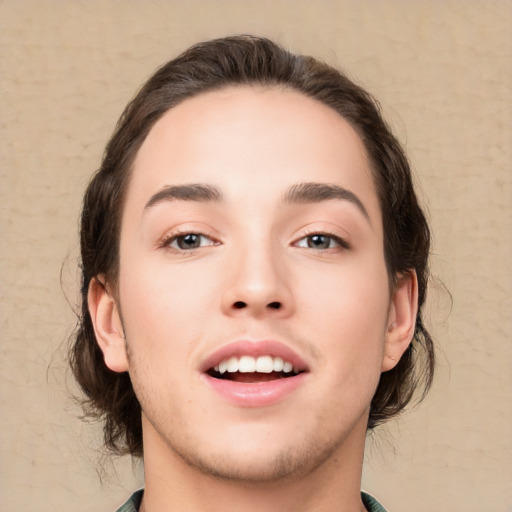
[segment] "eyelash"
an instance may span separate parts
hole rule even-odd
[[[158,247],[184,253],[190,253],[201,248],[219,245],[219,242],[212,237],[203,233],[191,231],[180,231],[164,237]],[[298,247],[321,251],[331,250],[336,248],[346,250],[350,249],[351,245],[344,239],[332,233],[320,231],[313,231],[304,235],[291,245]],[[180,243],[178,242],[188,236],[195,236],[201,239],[208,239],[210,243],[191,248],[177,247],[172,247],[173,242]],[[334,242],[338,247],[330,247],[322,248],[307,246],[301,246],[299,243],[315,236],[328,238],[329,242]]]
[[[167,236],[162,239],[159,245],[160,249],[161,248],[173,250],[178,252],[189,253],[194,251],[198,249],[210,246],[219,245],[219,242],[212,237],[206,234],[198,232],[190,231],[180,231]],[[204,245],[200,245],[197,247],[187,248],[179,247],[172,247],[173,242],[179,243],[179,241],[184,239],[188,236],[195,236],[201,239],[208,239],[211,243]]]
[[[302,247],[315,250],[330,250],[338,248],[343,250],[347,250],[351,248],[351,245],[344,239],[332,233],[321,231],[314,231],[305,234],[292,244],[299,247],[303,246],[298,246],[298,243],[309,238],[316,236],[320,236],[325,237],[336,243],[338,247],[330,247],[319,249],[314,247]]]

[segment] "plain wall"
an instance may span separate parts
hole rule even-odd
[[[71,303],[76,302],[77,225],[81,196],[92,172],[98,167],[103,148],[124,105],[155,68],[198,40],[237,33],[268,35],[296,51],[312,54],[340,67],[374,93],[411,158],[434,231],[433,272],[452,291],[454,307],[440,285],[431,291],[429,306],[439,351],[439,372],[433,390],[421,406],[371,436],[362,486],[376,495],[391,512],[431,511],[500,512],[512,510],[511,304],[512,194],[512,1],[431,0],[211,1],[4,0],[0,2],[0,211],[1,333],[0,358],[0,501],[2,510],[31,511],[69,511],[114,510],[141,482],[141,472],[128,458],[115,461],[101,456],[99,426],[79,421],[80,410],[70,397],[75,390],[65,364],[66,340],[75,326]]]

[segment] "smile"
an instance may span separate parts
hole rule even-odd
[[[221,376],[225,374],[232,374],[237,373],[246,374],[253,373],[270,375],[271,374],[277,374],[285,377],[289,375],[298,374],[299,370],[293,366],[292,362],[284,360],[280,357],[274,357],[269,355],[265,355],[257,357],[253,357],[249,355],[244,355],[240,357],[235,356],[222,360],[219,364],[214,366],[213,371]],[[228,375],[225,377],[229,378],[232,376]]]
[[[247,407],[258,407],[271,405],[281,401],[300,386],[308,372],[307,364],[293,351],[279,342],[271,341],[254,342],[240,341],[224,347],[208,358],[203,367],[203,377],[210,386],[224,399],[233,405]]]

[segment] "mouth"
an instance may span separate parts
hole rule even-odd
[[[217,379],[241,383],[252,383],[267,382],[294,377],[305,371],[293,366],[293,363],[282,358],[269,355],[264,355],[256,357],[248,355],[244,355],[240,357],[234,356],[224,359],[218,364],[208,369],[206,373],[211,377]]]
[[[279,342],[271,340],[256,342],[242,340],[226,345],[207,358],[201,369],[206,382],[222,399],[235,406],[248,407],[261,407],[277,404],[293,393],[306,381],[306,377],[309,373],[309,368],[305,361],[294,351],[287,346]]]

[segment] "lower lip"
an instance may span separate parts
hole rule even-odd
[[[297,389],[304,381],[307,373],[302,373],[295,376],[271,381],[255,383],[244,383],[221,379],[214,378],[205,374],[205,380],[217,393],[231,404],[244,407],[262,407],[276,404],[283,400]]]

